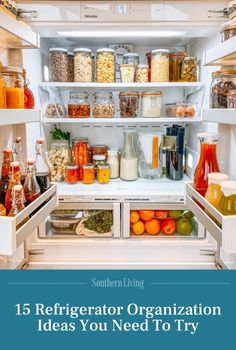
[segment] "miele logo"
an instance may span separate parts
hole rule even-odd
[[[99,16],[95,15],[85,15],[85,18],[97,18]]]

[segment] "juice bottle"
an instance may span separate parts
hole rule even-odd
[[[45,140],[42,138],[38,138],[36,141],[36,158],[35,162],[36,172],[36,178],[40,188],[41,192],[42,194],[50,188],[51,173],[51,171],[46,155],[46,151]]]
[[[34,96],[32,92],[29,88],[29,81],[26,77],[26,71],[27,70],[23,69],[24,88],[24,108],[27,109],[33,109],[34,107]]]
[[[218,165],[216,149],[217,143],[220,135],[213,133],[202,133],[197,135],[200,141],[200,157],[199,162],[195,170],[194,177],[194,188],[203,196],[205,196],[208,186],[208,173],[220,172],[219,165]]]
[[[13,67],[8,67],[4,66],[1,70],[2,75],[6,83],[6,96],[7,108],[12,109],[24,109],[24,81],[22,75],[22,70],[21,68]]]
[[[236,215],[236,181],[224,181],[222,182],[221,183],[221,189],[223,193],[219,206],[219,211],[224,215]]]
[[[216,208],[218,209],[220,201],[223,195],[223,193],[221,190],[221,182],[226,181],[229,179],[229,176],[225,174],[221,173],[211,173],[209,174],[208,175],[208,188],[205,195],[205,199]]]
[[[8,214],[11,208],[12,194],[12,190],[15,185],[21,185],[21,178],[20,167],[18,162],[11,162],[10,177],[8,184],[8,185],[5,198],[5,206],[7,213]]]
[[[27,161],[27,171],[25,180],[23,188],[24,190],[26,200],[26,204],[30,204],[32,202],[40,196],[41,192],[39,185],[36,178],[35,171],[35,160],[31,159],[30,159],[28,160]]]
[[[8,149],[4,149],[3,152],[3,158],[1,170],[0,190],[0,203],[4,204],[5,206],[5,196],[8,185],[9,176],[10,170],[10,164],[13,160],[13,154],[12,150]]]
[[[0,62],[0,109],[5,109],[7,108],[6,95],[6,85],[5,81],[2,76],[1,71],[2,64]]]

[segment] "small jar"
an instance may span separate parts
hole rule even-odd
[[[101,155],[105,156],[105,160],[107,161],[108,153],[108,146],[104,145],[95,145],[91,146],[91,159],[93,163],[94,157],[96,155]]]
[[[51,144],[51,148],[49,154],[49,160],[52,168],[51,169],[51,181],[56,182],[58,182],[65,181],[66,171],[66,164],[70,162],[70,150],[68,141],[64,140],[53,140]]]
[[[139,63],[139,54],[137,53],[125,53],[123,56],[123,64],[134,65],[136,67]]]
[[[108,184],[110,180],[110,165],[106,163],[105,163],[98,165],[98,182],[101,184]]]
[[[227,95],[227,108],[230,108],[235,109],[236,107],[236,90],[230,90],[228,94]]]
[[[126,91],[128,92],[121,92],[119,93],[120,105],[120,114],[122,118],[133,118],[138,116],[139,110],[139,93],[137,92],[130,92]]]
[[[232,90],[236,89],[236,70],[218,70],[220,71],[213,72],[212,75],[211,91],[210,100],[210,107],[213,108],[227,108],[227,96],[230,90]]]
[[[93,163],[95,171],[95,178],[97,179],[98,166],[101,164],[103,164],[106,160],[106,156],[104,155],[94,155],[93,158]]]
[[[50,81],[53,82],[68,82],[68,54],[66,49],[62,48],[51,48],[49,51],[49,69]]]
[[[5,82],[6,88],[6,96],[7,108],[10,109],[24,109],[24,86],[23,71],[21,68],[13,67],[2,67],[1,70],[2,76]]]
[[[78,182],[78,165],[74,163],[68,163],[66,166],[66,182],[69,184],[74,184]]]
[[[70,99],[68,105],[68,114],[69,118],[89,118],[90,116],[90,103],[88,97],[89,96],[87,92],[70,91]]]
[[[152,51],[151,64],[151,82],[169,82],[169,50],[167,49],[157,49]]]
[[[220,201],[223,195],[223,193],[221,190],[221,182],[226,181],[229,179],[229,176],[225,174],[221,173],[209,173],[208,176],[208,188],[205,195],[205,199],[212,205],[217,209],[218,209]]]
[[[133,83],[135,79],[135,65],[131,64],[120,64],[119,66],[120,70],[121,80],[122,83]]]
[[[197,58],[195,57],[185,57],[183,60],[182,64],[181,73],[181,81],[188,82],[196,82],[197,80]]]
[[[119,158],[119,151],[115,149],[109,149],[108,152],[108,157],[107,162],[110,166],[110,179],[115,179],[119,177],[119,169],[120,165]]]
[[[98,83],[114,83],[115,81],[115,53],[113,49],[106,48],[102,48],[97,50],[96,71],[96,78]]]
[[[73,151],[74,161],[78,166],[78,180],[82,180],[83,178],[83,165],[89,163],[89,147],[88,138],[83,137],[79,138],[73,139]]]
[[[95,176],[95,172],[94,165],[90,163],[86,164],[84,164],[83,167],[83,183],[86,184],[93,184],[94,182]]]
[[[186,53],[184,52],[179,52],[175,53],[171,53],[169,59],[169,74],[170,82],[177,82],[181,81],[181,74],[182,64],[186,55]]]
[[[224,215],[236,215],[236,181],[224,181],[220,184],[223,195],[220,201],[219,207],[219,211]]]
[[[68,56],[68,82],[74,82],[74,54],[70,52],[69,51]]]
[[[113,118],[115,115],[115,107],[113,99],[113,95],[112,92],[96,92],[94,96],[95,96],[95,100],[93,106],[93,117],[96,118]]]
[[[89,83],[92,82],[92,74],[93,66],[92,57],[92,53],[91,49],[85,48],[76,48],[74,51],[74,81],[77,82]]]
[[[135,80],[136,82],[141,83],[147,83],[149,81],[148,74],[149,70],[149,66],[145,64],[139,64],[136,69]]]
[[[160,117],[161,113],[162,101],[162,93],[158,91],[157,92],[153,91],[154,92],[143,92],[142,95],[142,103],[143,117],[151,118],[154,117]]]

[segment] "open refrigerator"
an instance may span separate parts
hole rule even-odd
[[[35,157],[34,145],[37,137],[44,137],[50,149],[50,132],[56,125],[65,131],[69,131],[72,137],[88,137],[90,144],[104,144],[121,149],[123,145],[123,128],[134,128],[139,132],[163,132],[167,127],[177,123],[185,127],[185,175],[181,181],[168,180],[165,176],[155,180],[140,179],[130,182],[117,179],[104,186],[96,184],[88,186],[81,183],[70,185],[63,183],[52,184],[50,189],[14,218],[1,218],[0,223],[0,267],[4,269],[107,269],[232,269],[236,268],[236,253],[235,216],[225,217],[209,205],[192,187],[193,174],[199,157],[199,145],[196,133],[204,131],[219,132],[221,136],[218,148],[218,156],[221,170],[236,179],[236,171],[234,159],[236,127],[235,109],[209,109],[209,95],[212,72],[222,67],[232,67],[236,65],[236,36],[224,42],[220,42],[220,26],[226,20],[225,13],[227,2],[223,1],[142,1],[113,2],[102,1],[53,1],[49,3],[42,1],[19,1],[19,7],[24,9],[23,13],[38,13],[32,17],[26,15],[16,20],[0,9],[0,35],[1,39],[0,60],[6,65],[18,66],[26,69],[36,101],[36,108],[32,110],[0,110],[0,149],[10,147],[15,137],[21,135],[24,141],[25,158]],[[76,47],[90,47],[94,53],[99,47],[123,48],[130,45],[144,59],[146,53],[156,47],[162,47],[190,52],[199,59],[199,82],[179,83],[60,83],[48,82],[48,50],[52,47],[65,47],[72,50]],[[71,88],[92,93],[99,91],[112,91],[117,98],[119,91],[162,91],[164,105],[183,99],[199,105],[198,117],[179,120],[163,115],[159,118],[127,118],[95,119],[45,118],[38,91],[57,87],[66,105]],[[194,213],[193,230],[190,236],[173,235],[169,236],[132,235],[130,228],[130,211],[159,210],[185,211],[190,210]],[[100,213],[105,213],[112,219],[110,232],[103,237],[96,232],[77,231],[79,224],[88,217]],[[216,15],[209,16],[210,9],[216,11]],[[20,223],[28,217],[28,221],[21,227]],[[119,107],[116,101],[116,114],[119,115]],[[222,225],[217,226],[212,216]]]

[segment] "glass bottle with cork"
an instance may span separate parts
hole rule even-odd
[[[17,137],[13,145],[13,153],[14,161],[19,162],[21,174],[21,181],[22,185],[24,184],[26,173],[25,163],[23,159],[23,148],[22,139],[21,137]]]
[[[25,200],[24,191],[22,185],[15,185],[12,190],[12,203],[11,208],[9,212],[8,216],[13,217],[14,217],[20,213],[25,207]],[[21,227],[28,219],[29,218],[25,218],[20,224]]]
[[[35,173],[35,160],[33,159],[28,159],[27,162],[27,167],[26,176],[23,188],[24,190],[26,201],[26,203],[27,205],[31,203],[39,197],[41,193],[41,190],[37,181]]]
[[[5,196],[8,185],[10,170],[10,165],[13,160],[13,153],[11,149],[4,149],[3,152],[3,158],[1,170],[0,190],[0,203],[4,204],[5,206]]]
[[[6,211],[8,214],[11,208],[12,194],[12,190],[15,185],[21,185],[21,175],[19,162],[11,162],[10,166],[10,178],[9,180],[5,198],[5,205]]]
[[[36,141],[36,149],[35,147],[36,155],[35,165],[36,169],[36,178],[40,188],[42,194],[50,188],[51,172],[50,166],[47,159],[46,154],[46,147],[44,138],[38,138]]]
[[[26,71],[27,70],[23,69],[23,73],[24,85],[24,108],[27,109],[33,109],[35,104],[34,96],[32,91],[29,88],[30,83],[28,79],[26,77]]]

